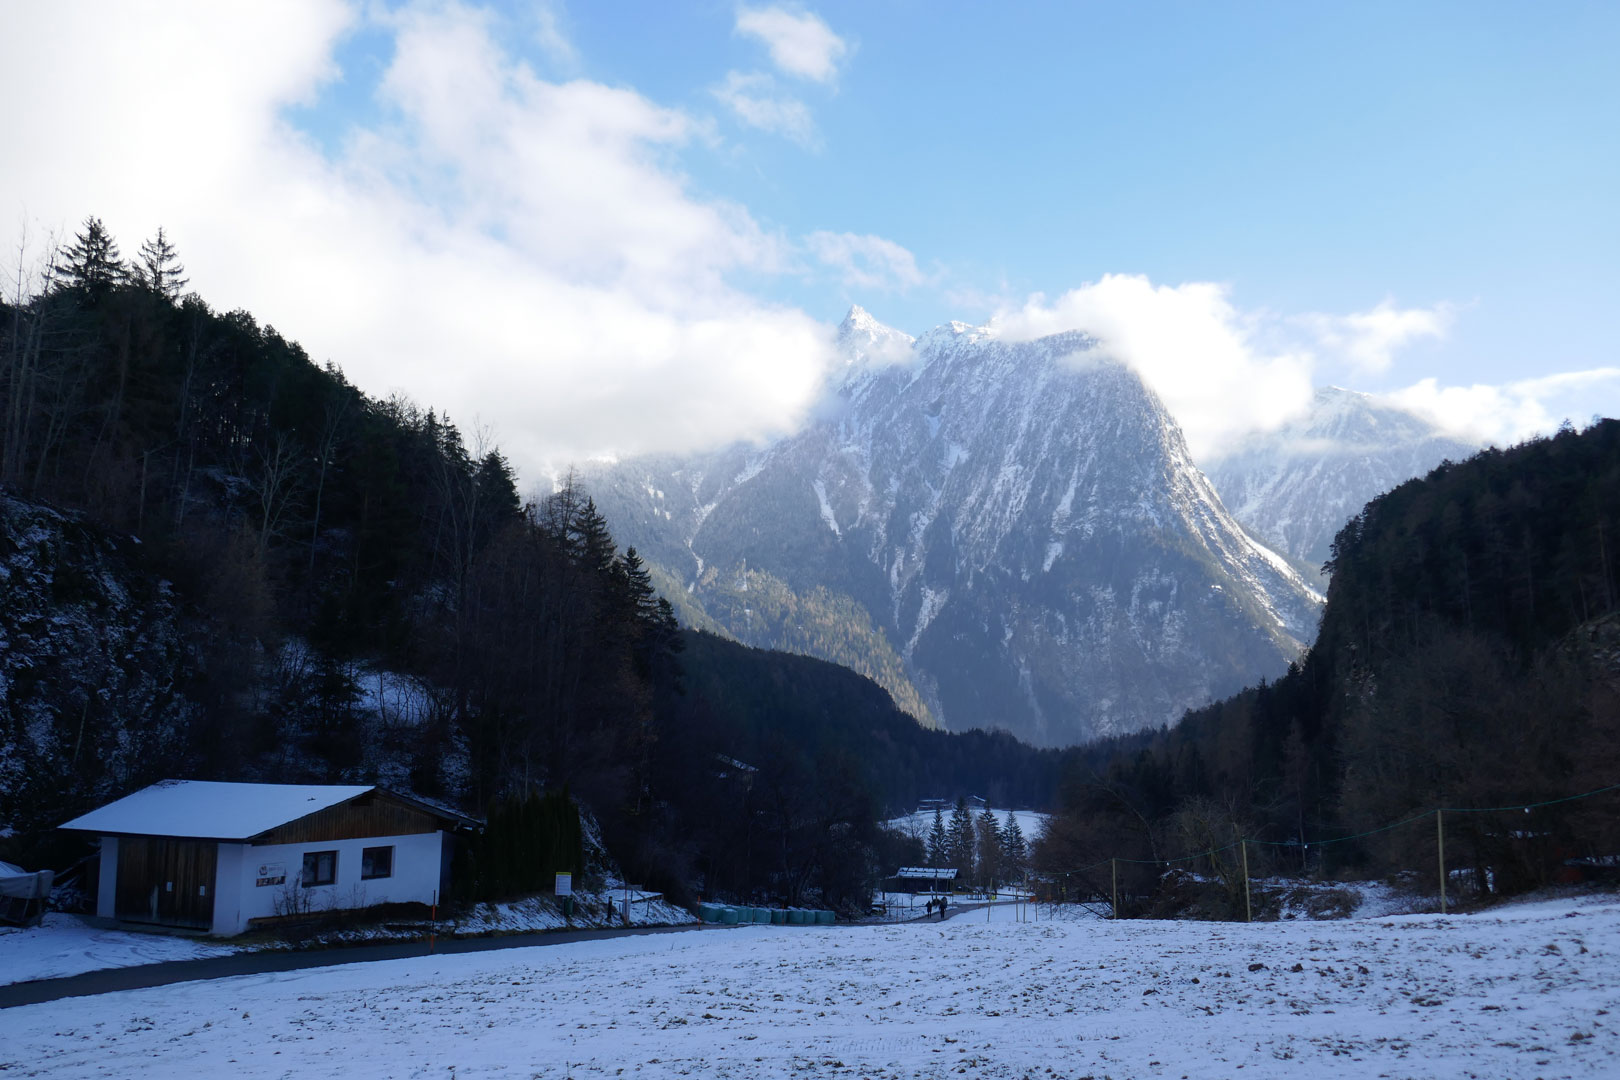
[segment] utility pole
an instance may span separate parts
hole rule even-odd
[[[1440,899],[1440,911],[1443,916],[1447,911],[1446,882],[1446,865],[1444,855],[1443,810],[1437,809],[1436,814],[1438,860]]]

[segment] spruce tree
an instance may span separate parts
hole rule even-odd
[[[927,846],[928,865],[934,869],[944,868],[948,863],[949,845],[941,807],[936,807],[933,824],[930,833]]]
[[[977,836],[978,866],[981,881],[987,891],[993,890],[1003,877],[1002,864],[1001,832],[991,809],[987,806],[979,815],[976,825]]]
[[[56,275],[67,287],[80,289],[94,297],[98,297],[124,282],[127,276],[127,269],[121,258],[118,246],[99,218],[92,216],[85,220],[83,228],[76,236],[72,245],[62,251],[54,268]]]
[[[1009,877],[1021,873],[1028,856],[1028,845],[1013,811],[1009,810],[1000,829],[1003,864],[1003,870]]]
[[[975,840],[973,819],[964,798],[959,797],[953,809],[949,825],[947,855],[949,864],[958,870],[959,880],[970,881],[973,877],[975,858]]]
[[[185,268],[180,262],[174,248],[160,226],[155,236],[144,242],[140,248],[138,265],[134,269],[135,276],[144,287],[171,300],[178,298],[189,279],[185,277]]]

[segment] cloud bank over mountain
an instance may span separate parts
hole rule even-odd
[[[329,0],[290,0],[270,12],[236,4],[131,2],[31,5],[12,12],[0,57],[16,85],[51,87],[0,119],[0,206],[30,246],[11,273],[37,266],[51,236],[68,239],[86,214],[100,215],[129,252],[162,225],[190,268],[194,287],[214,305],[255,310],[372,393],[399,391],[468,425],[487,426],[527,475],[586,456],[689,451],[792,434],[814,415],[837,368],[831,312],[784,301],[794,281],[828,281],[854,299],[986,295],[947,251],[919,251],[865,222],[832,219],[792,232],[700,184],[686,169],[700,154],[737,155],[718,118],[734,112],[736,138],[762,130],[814,147],[823,141],[804,94],[833,99],[854,84],[856,44],[811,10],[794,6],[740,7],[727,16],[732,47],[756,56],[760,70],[714,68],[683,107],[664,104],[629,84],[588,78],[560,6],[545,3],[523,18],[457,2],[390,7]],[[1549,374],[1502,384],[1459,385],[1402,371],[1402,353],[1440,339],[1467,310],[1450,304],[1400,307],[1392,299],[1350,314],[1280,313],[1243,307],[1228,285],[1111,273],[1067,291],[971,305],[1009,342],[1081,328],[1142,374],[1175,414],[1200,461],[1303,413],[1315,384],[1376,378],[1390,397],[1470,440],[1509,442],[1620,397],[1616,368]],[[73,78],[61,77],[64,43],[72,43]]]

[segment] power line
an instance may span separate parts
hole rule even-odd
[[[1440,807],[1418,813],[1390,824],[1347,835],[1303,842],[1297,841],[1274,841],[1244,838],[1224,846],[1171,859],[1103,859],[1081,867],[1053,872],[1067,874],[1079,874],[1105,865],[1112,861],[1137,865],[1164,866],[1206,858],[1236,848],[1245,843],[1277,847],[1320,847],[1359,839],[1389,831],[1431,817],[1436,813],[1501,813],[1531,810],[1568,803],[1603,794],[1620,790],[1620,782],[1581,793],[1531,803],[1492,807]]]

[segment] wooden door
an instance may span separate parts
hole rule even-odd
[[[132,837],[119,840],[115,914],[121,920],[209,930],[212,926],[217,850],[215,842],[151,837]]]

